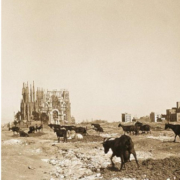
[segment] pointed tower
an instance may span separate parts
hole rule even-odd
[[[26,92],[27,94],[26,103],[29,103],[29,92],[28,81],[27,83]]]
[[[38,113],[39,109],[39,88],[37,88],[36,95],[36,110]]]
[[[32,88],[30,84],[30,102],[32,103],[33,102],[32,99]]]
[[[36,106],[35,93],[34,80],[33,82],[33,111],[36,111]]]
[[[22,93],[22,97],[21,108],[21,112],[23,115],[23,119],[25,119],[25,110],[26,102],[25,104],[26,100],[26,92],[25,83],[23,83]]]
[[[33,109],[32,95],[32,87],[30,83],[30,96],[29,109],[29,116],[31,117]]]
[[[35,102],[35,91],[34,84],[34,80],[33,82],[33,102]]]
[[[23,82],[22,94],[23,98],[23,100],[25,103],[25,86]]]

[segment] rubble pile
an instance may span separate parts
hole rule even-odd
[[[104,153],[101,148],[93,148],[95,149],[91,150],[88,154],[84,152],[85,153],[80,153],[79,149],[73,150],[59,150],[58,158],[54,158],[49,160],[48,163],[49,163],[54,166],[53,171],[49,172],[52,177],[52,178],[69,179],[75,179],[73,180],[80,179],[98,179],[102,178],[102,176],[100,172],[101,168],[106,168],[110,163],[109,156],[104,156]]]
[[[8,145],[22,144],[24,143],[24,142],[18,139],[9,139],[11,140],[2,141],[3,144]]]

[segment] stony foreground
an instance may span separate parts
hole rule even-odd
[[[111,152],[105,155],[103,150],[102,143],[104,137],[118,137],[123,134],[122,129],[118,128],[116,123],[101,124],[105,131],[99,137],[98,133],[93,130],[89,130],[89,135],[85,136],[83,140],[69,140],[68,143],[58,143],[55,134],[47,127],[41,132],[34,134],[27,138],[20,137],[16,135],[4,128],[2,131],[2,177],[3,180],[51,180],[63,179],[74,180],[78,179],[87,180],[99,179],[114,180],[137,180],[141,179],[148,180],[163,180],[167,179],[169,180],[180,179],[180,140],[177,136],[177,143],[173,143],[173,131],[164,131],[162,128],[158,130],[154,129],[151,134],[142,134],[137,136],[131,135],[133,141],[135,145],[135,149],[137,153],[137,156],[140,166],[138,170],[132,155],[131,158],[131,162],[126,163],[126,170],[119,171],[120,163],[120,158],[114,158],[115,168],[111,168],[109,156],[111,156]]]

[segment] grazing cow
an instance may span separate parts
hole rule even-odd
[[[97,124],[92,123],[91,126],[95,126],[93,127],[96,128],[101,127],[99,126],[101,125]]]
[[[40,130],[43,130],[43,125],[42,124],[39,126],[38,127],[36,123],[36,133],[38,129],[40,133]]]
[[[148,132],[146,133],[150,132],[151,134],[150,127],[150,126],[137,121],[135,124],[135,126],[140,128],[140,131],[142,131],[142,133]]]
[[[95,131],[99,132],[99,136],[100,134],[100,132],[104,132],[102,127],[97,127],[99,128],[94,128]]]
[[[101,127],[99,127],[99,129],[98,127],[96,131],[100,132],[104,132],[103,128]]]
[[[109,149],[111,149],[113,153],[110,159],[113,167],[114,167],[114,164],[112,160],[114,156],[120,157],[121,161],[121,165],[120,170],[121,171],[124,165],[125,168],[125,163],[129,161],[130,161],[130,154],[134,154],[133,155],[136,161],[136,163],[139,169],[139,165],[137,160],[136,153],[134,147],[134,143],[133,143],[131,138],[130,137],[126,135],[122,135],[120,138],[116,138],[113,140],[108,139],[105,141],[103,143],[104,151],[106,155],[108,153]]]
[[[37,130],[36,129],[34,126],[30,126],[29,129],[28,134],[33,133]]]
[[[9,131],[12,130],[14,135],[15,131],[18,135],[20,128],[18,127],[14,127],[16,126],[9,128]]]
[[[66,128],[66,130],[72,131],[73,129],[74,131],[76,127],[74,126],[60,126]]]
[[[83,127],[75,127],[75,129],[74,129],[76,133],[82,134],[83,135],[87,135],[87,129]]]
[[[48,124],[48,126],[52,129],[54,126],[54,124]]]
[[[91,126],[94,126],[94,130],[100,133],[100,132],[104,132],[103,128],[98,124],[91,124]]]
[[[168,128],[172,129],[175,134],[175,137],[174,142],[176,142],[176,136],[178,135],[180,138],[180,125],[175,125],[171,124],[167,123],[169,124],[165,124],[165,129],[169,129]]]
[[[60,141],[60,137],[63,137],[64,138],[64,142],[67,142],[67,130],[64,128],[62,128],[58,129],[60,128],[55,128],[54,131],[56,133],[58,140],[58,144]]]
[[[125,132],[132,134],[130,133],[132,132],[136,134],[136,135],[139,134],[139,127],[132,125],[125,126],[121,124],[119,124],[118,127],[122,127],[125,134]]]
[[[23,131],[21,130],[19,131],[20,137],[29,137],[29,135]]]

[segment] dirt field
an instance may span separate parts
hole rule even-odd
[[[8,131],[6,127],[2,128],[2,168],[1,166],[2,174],[2,180],[54,180],[61,179],[74,180],[78,179],[89,180],[89,179],[116,180],[180,180],[180,140],[179,136],[176,143],[172,142],[174,139],[174,133],[170,130],[164,130],[164,124],[159,123],[157,124],[149,124],[152,126],[152,130],[151,134],[130,135],[135,145],[135,148],[140,166],[139,170],[131,154],[131,162],[126,163],[126,170],[119,171],[120,165],[120,158],[115,157],[114,160],[115,164],[115,168],[111,168],[109,156],[110,157],[112,152],[105,154],[101,143],[105,137],[118,137],[123,134],[122,128],[118,128],[118,123],[102,123],[101,125],[105,132],[100,134],[100,135],[92,129],[88,131],[89,135],[85,136],[83,140],[70,140],[66,143],[61,142],[57,144],[57,139],[55,134],[49,127],[45,127],[43,131],[33,134],[26,138],[13,135],[13,131]],[[89,124],[77,125],[80,126],[87,126],[89,130],[91,128]],[[28,132],[28,128],[24,128],[24,132]]]

